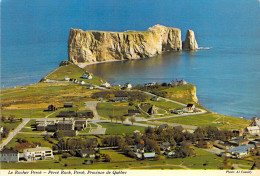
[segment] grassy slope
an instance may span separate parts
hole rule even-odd
[[[54,144],[50,144],[48,141],[44,140],[44,136],[39,135],[25,134],[18,134],[7,144],[7,148],[14,147],[17,143],[17,139],[20,138],[25,139],[29,142],[33,143],[34,142],[39,142],[41,143],[41,147],[48,147],[52,148],[52,145]]]
[[[130,125],[132,126],[127,125],[112,123],[99,123],[102,127],[106,128],[106,134],[117,134],[128,133],[132,133],[136,130],[138,130],[142,132],[144,132],[145,127],[136,126]]]
[[[128,113],[128,109],[135,109],[135,107],[133,106],[129,106],[128,103],[98,103],[97,108],[98,114],[103,117],[108,118],[110,114],[111,115],[115,115],[122,116],[127,114]]]
[[[80,81],[82,80],[86,82],[87,83],[98,85],[101,85],[102,83],[102,79],[100,77],[93,75],[93,79],[84,79],[80,77],[86,72],[84,71],[86,70],[82,69],[76,65],[72,64],[68,64],[70,65],[61,66],[49,73],[45,78],[48,79],[60,81],[64,80],[64,77],[67,76],[70,78],[72,78],[76,79]]]
[[[205,126],[212,125],[220,128],[231,129],[239,129],[244,128],[250,124],[250,121],[246,119],[242,119],[235,117],[228,116],[217,114],[210,113],[206,113],[206,114],[199,115],[185,116],[178,117],[167,119],[163,119],[159,121],[174,123],[190,125]],[[224,118],[224,125],[222,124],[223,120],[223,116]]]
[[[1,113],[6,116],[14,115],[18,118],[42,118],[53,113],[54,112],[44,112],[43,110],[47,109],[48,105],[53,104],[59,107],[62,107],[64,102],[72,102],[76,107],[79,103],[81,108],[83,106],[85,101],[89,101],[92,93],[99,90],[89,90],[86,86],[82,86],[74,84],[56,83],[39,83],[31,86],[27,86],[27,89],[21,89],[21,87],[7,89],[1,90],[1,97],[2,109]]]

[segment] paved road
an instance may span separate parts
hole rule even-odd
[[[100,135],[105,134],[106,130],[106,128],[104,128],[100,125],[93,121],[92,123],[98,127],[96,128],[92,128],[89,132],[89,134],[96,135]]]
[[[101,119],[101,118],[98,113],[97,110],[97,104],[100,102],[96,101],[91,101],[89,102],[85,102],[85,104],[87,108],[88,109],[92,111],[93,111],[94,117],[93,119],[97,120]]]
[[[5,139],[0,145],[0,149],[1,149],[10,142],[17,133],[32,119],[29,118],[24,118],[22,122],[14,131],[10,132],[8,138]]]

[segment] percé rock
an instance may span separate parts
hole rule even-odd
[[[198,45],[196,41],[194,31],[190,30],[187,31],[185,42],[184,40],[183,45],[183,50],[194,50],[198,49]]]
[[[91,63],[96,62],[117,60],[132,59],[136,59],[154,56],[161,53],[165,51],[178,51],[182,50],[181,29],[167,27],[160,25],[156,25],[151,27],[146,31],[142,32],[136,31],[114,32],[94,31],[85,31],[78,29],[71,29],[68,41],[68,60],[76,64],[85,63]]]

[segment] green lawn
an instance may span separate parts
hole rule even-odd
[[[94,75],[93,74],[92,79],[87,79],[81,78],[85,71],[86,70],[82,69],[76,65],[72,64],[68,64],[70,65],[66,65],[59,67],[51,72],[46,76],[46,79],[56,80],[60,81],[64,80],[65,75],[66,76],[70,78],[77,79],[79,81],[83,80],[87,83],[93,84],[96,85],[101,85],[103,81],[100,77]]]
[[[15,128],[21,124],[21,121],[17,120],[16,122],[12,123],[9,122],[9,120],[5,120],[5,122],[1,122],[1,126],[6,127],[11,130],[15,129]]]
[[[161,100],[157,101],[150,101],[148,102],[158,107],[168,111],[168,110],[173,109],[177,109],[184,108],[184,106],[171,102],[168,102],[164,100]]]
[[[101,152],[99,153],[104,154],[109,154],[112,160],[110,161],[113,162],[121,162],[132,161],[136,161],[136,159],[129,157],[120,152],[116,150],[101,150]]]
[[[34,143],[32,142],[37,142],[41,143],[41,147],[48,147],[52,148],[52,145],[54,144],[50,144],[48,141],[44,140],[44,136],[39,135],[25,134],[17,134],[7,145],[8,148],[13,147],[17,144],[17,139],[20,138],[25,139],[29,142]]]
[[[106,134],[117,134],[128,133],[132,133],[136,130],[138,130],[142,132],[144,132],[145,128],[145,127],[136,126],[132,125],[127,125],[112,123],[99,123],[102,127],[106,128]]]
[[[226,116],[217,114],[209,113],[205,113],[207,114],[195,115],[187,116],[175,117],[167,119],[162,119],[159,121],[174,123],[189,125],[204,126],[212,125],[220,128],[227,129],[240,129],[245,127],[249,125],[250,121],[246,119],[241,119],[241,118]],[[219,122],[223,122],[223,116],[224,118],[224,125],[221,123]]]
[[[43,112],[44,108],[35,108],[33,109],[21,109],[13,110],[15,109],[11,110],[3,110],[1,111],[2,115],[6,116],[7,118],[10,115],[15,115],[16,118],[43,118],[48,115],[52,113],[53,112],[44,111]]]
[[[135,109],[135,107],[133,106],[129,106],[128,103],[98,103],[97,108],[98,114],[103,117],[105,118],[109,118],[109,115],[112,115],[123,116],[127,114],[128,114],[128,109]]]

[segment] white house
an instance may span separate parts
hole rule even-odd
[[[80,85],[85,85],[86,84],[85,81],[80,81]]]
[[[127,89],[132,89],[132,84],[128,83],[126,83],[124,87]]]
[[[64,81],[69,81],[71,79],[67,76],[65,76],[64,79]]]
[[[253,134],[260,133],[260,129],[259,126],[252,126],[250,127],[246,127],[246,132],[250,133],[248,134]]]
[[[107,82],[105,82],[101,84],[101,87],[105,87],[108,88],[112,86]]]
[[[42,160],[50,159],[54,159],[53,153],[51,148],[47,147],[39,147],[37,146],[36,148],[32,148],[24,149],[24,157],[27,161]]]
[[[86,72],[82,75],[82,78],[88,79],[92,79],[92,75],[90,73]]]
[[[0,157],[1,155],[0,160],[2,162],[18,162],[19,160],[19,155],[18,151],[17,151],[10,149],[3,149],[1,152]]]

